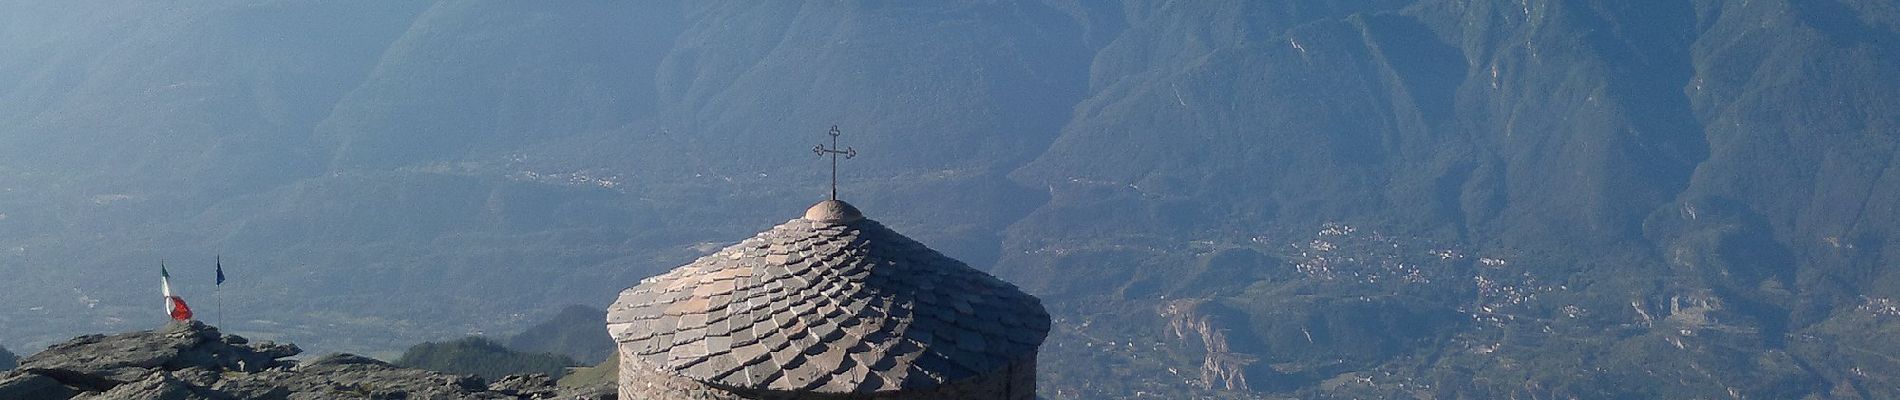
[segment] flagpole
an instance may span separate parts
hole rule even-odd
[[[165,259],[161,258],[161,288],[164,299],[164,309],[167,320],[169,321],[173,308],[172,294],[169,285],[169,277],[165,265]]]
[[[215,259],[214,264],[216,269],[217,279],[214,285],[214,296],[216,297],[217,309],[217,325],[222,327],[222,307],[221,288],[224,277],[221,266],[221,255],[217,255]]]

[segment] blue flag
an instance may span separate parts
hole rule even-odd
[[[218,256],[215,261],[216,267],[216,283],[213,285],[221,285],[226,279],[224,272],[222,271],[221,260],[221,256]]]

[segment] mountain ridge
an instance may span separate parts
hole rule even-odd
[[[223,253],[236,284],[222,288],[240,333],[347,351],[386,351],[421,341],[521,328],[561,304],[603,304],[615,290],[782,220],[824,195],[824,163],[806,152],[835,123],[860,156],[842,163],[842,194],[892,227],[1042,295],[1063,314],[1052,344],[1162,343],[1139,353],[1055,351],[1045,384],[1062,398],[1117,397],[1135,390],[1244,398],[1261,392],[1310,397],[1570,395],[1589,397],[1805,396],[1884,397],[1891,378],[1855,373],[1883,367],[1896,275],[1886,270],[1900,221],[1894,114],[1899,17],[1891,1],[1511,1],[1085,2],[1055,0],[924,4],[632,2],[552,9],[476,3],[345,5],[293,1],[120,7],[6,2],[21,13],[1,17],[0,75],[0,268],[22,277],[0,319],[14,349],[38,347],[75,332],[128,330],[142,322],[144,284],[90,276],[142,276],[157,258],[178,267]],[[1156,311],[1177,298],[1205,301],[1257,361],[1242,369],[1252,390],[1210,391],[1158,371],[1199,367],[1206,355]],[[214,289],[202,275],[177,283],[197,305]],[[1318,343],[1380,343],[1369,351],[1317,348]],[[1386,373],[1414,386],[1352,384]],[[1585,360],[1661,372],[1595,371]],[[1115,376],[1093,364],[1144,372]]]

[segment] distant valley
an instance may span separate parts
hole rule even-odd
[[[152,329],[163,323],[155,276],[161,259],[202,319],[247,338],[295,342],[314,353],[349,351],[390,359],[417,342],[512,336],[550,318],[585,325],[569,305],[606,306],[616,291],[791,218],[826,195],[829,164],[810,152],[834,124],[859,155],[840,164],[840,195],[889,227],[1040,295],[1058,323],[1041,354],[1045,398],[1900,398],[1900,272],[1900,113],[1900,4],[1889,0],[1687,0],[1632,3],[1584,0],[752,2],[637,1],[554,6],[505,2],[234,2],[106,4],[0,1],[0,130],[0,340],[22,356],[76,335]],[[510,344],[561,353],[573,330],[542,327],[548,341]],[[221,256],[230,281],[213,286],[212,259]]]

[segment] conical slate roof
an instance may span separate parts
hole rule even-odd
[[[805,215],[623,291],[606,317],[611,335],[641,361],[695,380],[726,387],[796,392],[866,393],[925,388],[993,372],[1034,354],[1049,330],[1049,317],[1038,300],[1009,284],[948,257],[866,218],[847,203],[830,199],[812,207]]]

